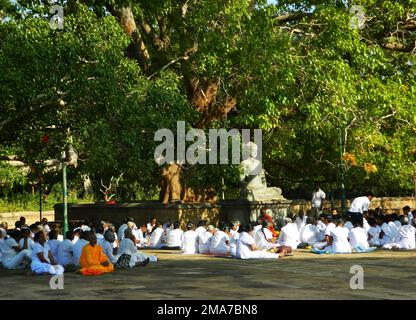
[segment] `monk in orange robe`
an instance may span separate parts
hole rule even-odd
[[[80,259],[80,263],[81,267],[80,272],[84,275],[101,275],[107,273],[114,272],[113,264],[109,261],[107,256],[103,252],[101,246],[97,244],[97,239],[95,233],[91,232],[89,238],[89,243],[83,247]]]

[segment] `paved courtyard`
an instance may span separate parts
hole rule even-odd
[[[113,274],[96,277],[85,277],[75,273],[65,273],[63,290],[50,290],[49,285],[50,276],[28,276],[25,271],[0,270],[0,280],[1,286],[0,299],[154,299],[201,299],[205,300],[216,299],[416,299],[416,251],[401,252],[381,250],[366,254],[334,255],[318,255],[303,251],[296,252],[293,256],[271,261],[259,260],[245,261],[227,258],[219,258],[199,255],[185,256],[173,251],[147,251],[147,253],[154,253],[162,259],[155,264],[128,270],[118,270]],[[352,290],[349,285],[350,279],[353,275],[349,272],[352,265],[361,265],[364,270],[364,290]]]

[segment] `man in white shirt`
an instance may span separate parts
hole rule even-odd
[[[357,222],[361,224],[363,224],[363,214],[368,211],[371,204],[371,200],[375,197],[374,196],[372,192],[367,192],[365,196],[358,197],[353,200],[350,205],[350,207],[347,213],[351,217],[351,221],[354,225]]]
[[[183,254],[193,254],[197,253],[197,244],[196,240],[198,235],[193,229],[194,227],[193,225],[190,221],[187,225],[187,231],[184,232],[182,238],[182,250]]]
[[[292,251],[297,249],[297,247],[300,243],[300,233],[297,225],[292,221],[296,218],[294,217],[290,218],[286,218],[287,224],[283,227],[281,229],[278,241],[279,245],[285,247],[290,247]]]
[[[317,184],[316,183],[312,197],[312,202],[311,200],[312,207],[311,214],[315,217],[317,218],[322,212],[323,211],[324,201],[326,197],[326,194],[321,190],[319,185]]]
[[[31,261],[31,254],[29,250],[25,248],[21,249],[18,243],[22,235],[21,231],[16,229],[12,231],[11,236],[6,237],[2,246],[2,263],[5,269],[17,269],[24,268],[27,263]]]
[[[180,227],[180,223],[176,221],[173,225],[173,229],[169,230],[167,236],[166,245],[165,249],[177,250],[181,250],[182,246],[182,241],[183,231],[178,227]]]
[[[162,242],[164,231],[162,223],[158,223],[158,227],[151,233],[149,243],[150,248],[155,249],[159,249],[163,246]]]

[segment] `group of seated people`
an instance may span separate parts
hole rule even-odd
[[[33,274],[61,274],[65,271],[79,270],[83,275],[98,275],[111,272],[118,268],[126,268],[146,265],[150,262],[157,262],[157,256],[147,256],[138,250],[139,241],[135,236],[130,228],[124,230],[122,238],[118,239],[114,226],[105,221],[101,221],[95,228],[87,222],[83,222],[72,231],[67,231],[64,239],[57,228],[50,229],[46,221],[27,226],[23,216],[15,225],[14,229],[8,231],[8,225],[4,223],[0,224],[0,261],[5,269],[17,269],[30,267]]]
[[[307,248],[316,253],[338,253],[369,252],[378,247],[386,249],[416,249],[416,211],[411,212],[410,207],[403,207],[404,215],[384,214],[380,208],[369,210],[359,218],[346,215],[341,218],[336,211],[331,214],[322,214],[317,218],[302,214],[286,217],[284,224],[278,232],[271,219],[271,211],[263,209],[256,223],[242,225],[238,220],[231,223],[220,221],[217,226],[209,225],[203,219],[195,226],[190,221],[183,232],[178,221],[163,223],[152,217],[149,223],[137,226],[132,218],[126,218],[117,231],[114,225],[106,221],[102,221],[95,227],[87,221],[81,222],[73,231],[67,231],[64,238],[59,229],[49,227],[46,219],[31,225],[26,225],[24,216],[14,224],[16,228],[9,230],[7,223],[0,224],[0,263],[7,269],[16,269],[30,267],[33,274],[61,274],[65,271],[79,270],[83,275],[97,275],[111,272],[119,268],[130,268],[158,261],[157,256],[144,254],[141,249],[162,249],[179,250],[184,254],[205,254],[243,259],[275,259],[283,257],[297,249]]]

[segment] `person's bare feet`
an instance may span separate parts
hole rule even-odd
[[[284,248],[283,247],[279,253],[279,258],[283,258],[287,253],[287,250]]]

